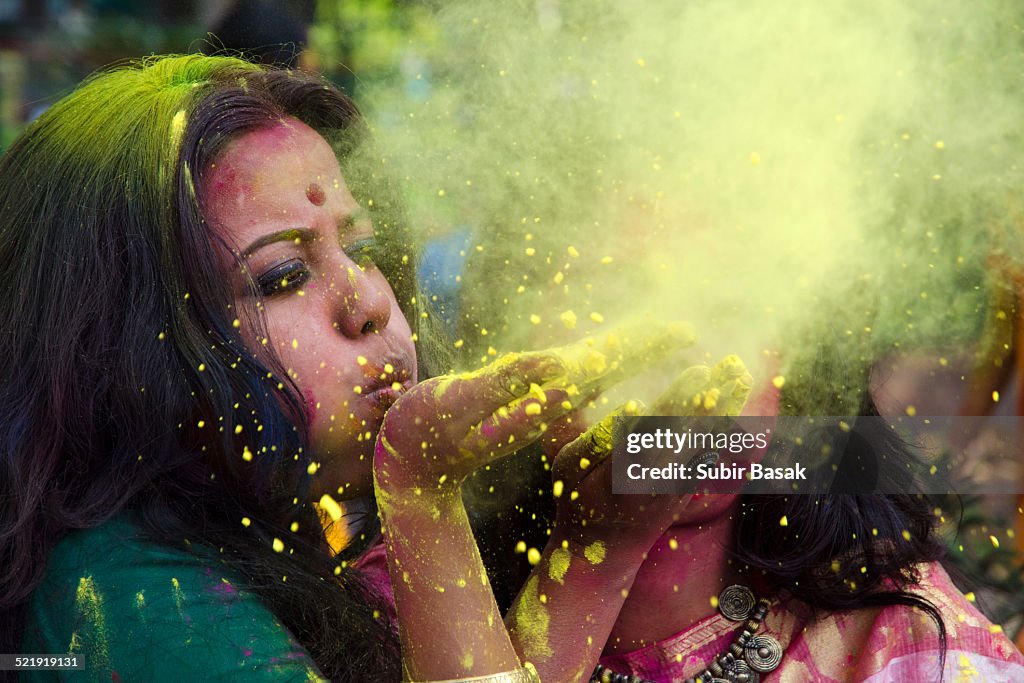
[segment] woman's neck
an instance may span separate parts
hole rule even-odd
[[[690,506],[701,506],[694,512],[693,521],[669,528],[652,548],[636,576],[627,599],[611,632],[604,654],[616,654],[631,651],[670,637],[716,612],[711,601],[727,586],[742,581],[740,574],[729,564],[728,545],[734,536],[734,520],[735,497],[730,501],[721,500],[718,496],[702,496],[695,499]]]

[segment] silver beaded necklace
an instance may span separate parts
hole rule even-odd
[[[708,666],[696,676],[685,679],[684,683],[759,683],[761,674],[771,672],[779,666],[784,651],[776,639],[768,635],[755,635],[768,611],[772,602],[765,598],[756,599],[754,593],[746,586],[732,585],[722,591],[718,599],[718,610],[729,620],[744,623],[735,639],[725,652],[716,656]],[[636,676],[618,673],[598,664],[589,683],[655,683]]]

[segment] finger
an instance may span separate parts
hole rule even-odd
[[[711,378],[711,370],[708,366],[701,365],[690,367],[681,372],[668,388],[658,397],[652,406],[651,415],[679,415],[684,416],[696,414],[697,410],[701,409],[705,398],[704,392],[709,386]]]
[[[638,401],[630,401],[613,410],[601,420],[563,448],[556,457],[553,464],[553,470],[556,478],[564,480],[567,485],[574,486],[587,475],[587,471],[597,467],[605,460],[613,448],[615,424],[617,419],[639,415],[644,412],[644,405]]]
[[[668,389],[656,400],[651,414],[658,415],[706,416],[716,415],[735,416],[741,412],[748,399],[752,389],[753,379],[738,356],[731,355],[724,358],[712,368],[705,366],[695,366],[685,369]]]
[[[753,385],[753,378],[740,358],[735,355],[729,355],[722,359],[712,370],[712,384],[719,389],[719,396],[717,400],[717,414],[727,416],[735,416],[740,414],[750,396]]]
[[[576,410],[560,417],[552,422],[541,440],[542,452],[552,461],[565,446],[586,431],[587,425],[582,411]]]
[[[508,354],[484,367],[474,371],[435,378],[434,395],[449,411],[451,415],[468,427],[480,422],[514,400],[528,396],[533,386],[535,392],[541,392],[541,386],[565,374],[565,369],[560,358],[547,352]]]
[[[568,399],[566,392],[558,389],[540,390],[536,384],[528,395],[499,408],[470,429],[462,445],[463,449],[475,454],[482,454],[493,458],[499,457],[533,442],[548,429],[548,425],[565,415],[575,407]]]
[[[606,334],[587,337],[575,343],[549,350],[561,359],[566,371],[565,376],[551,380],[567,387],[573,387],[584,393],[588,393],[644,371],[656,362],[675,351],[692,345],[697,338],[691,327],[683,323],[655,323],[620,328]]]

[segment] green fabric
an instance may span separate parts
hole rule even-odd
[[[324,681],[307,653],[254,594],[240,588],[244,581],[221,566],[213,555],[207,560],[184,551],[140,540],[137,528],[121,518],[94,529],[72,533],[60,542],[50,559],[44,580],[30,603],[22,652],[32,654],[82,653],[87,669],[63,674],[70,681],[184,681],[203,680],[288,681]],[[22,680],[53,680],[54,671],[23,673]]]

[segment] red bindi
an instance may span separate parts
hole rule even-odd
[[[321,206],[324,204],[326,199],[324,190],[316,183],[311,183],[306,190],[306,197],[311,203],[317,206]]]

